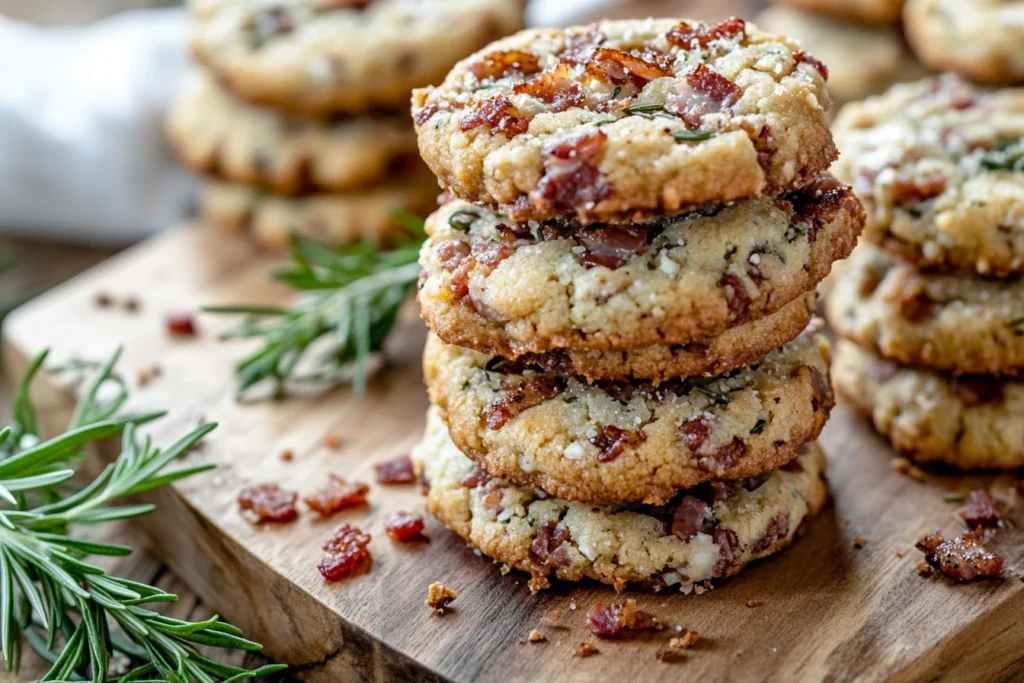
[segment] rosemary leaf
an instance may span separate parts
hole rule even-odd
[[[697,390],[712,400],[712,405],[727,405],[732,402],[732,398],[728,396],[703,387],[697,387]]]

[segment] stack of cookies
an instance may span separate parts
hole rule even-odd
[[[946,463],[963,468],[1024,467],[1024,320],[1024,154],[1024,89],[985,90],[950,74],[894,88],[887,93],[842,110],[835,128],[843,154],[834,172],[852,184],[867,210],[866,239],[839,275],[827,306],[829,321],[840,338],[834,368],[836,389],[872,418],[877,429],[889,437],[895,447],[920,460]]]
[[[490,41],[522,27],[522,3],[518,0],[192,0],[190,7],[194,20],[193,52],[205,70],[187,82],[168,120],[169,138],[179,158],[188,166],[211,177],[200,196],[199,211],[203,221],[232,231],[247,232],[262,246],[281,249],[295,232],[332,244],[385,239],[403,229],[395,217],[398,210],[424,216],[435,205],[436,181],[416,154],[416,136],[406,110],[412,88],[439,81],[457,60]]]
[[[448,191],[445,202],[428,220],[419,301],[431,333],[423,359],[431,405],[426,437],[412,455],[428,487],[428,507],[442,522],[494,560],[531,573],[534,590],[546,586],[550,577],[690,589],[697,583],[734,574],[746,564],[784,548],[825,501],[824,456],[814,443],[832,408],[826,345],[810,330],[816,287],[836,259],[848,256],[863,225],[863,211],[850,190],[822,173],[837,155],[827,124],[824,67],[790,40],[732,19],[716,24],[671,20],[607,21],[588,27],[524,32],[489,46],[456,66],[441,86],[414,92],[413,109],[422,156]]]

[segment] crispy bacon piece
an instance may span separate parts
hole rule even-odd
[[[593,79],[619,86],[630,85],[638,91],[642,89],[648,83],[656,79],[671,76],[672,72],[664,66],[653,61],[648,61],[642,56],[608,48],[598,48],[593,51],[590,61],[586,65],[586,72]]]
[[[570,547],[568,543],[571,537],[569,530],[554,523],[549,523],[543,526],[538,527],[530,546],[531,557],[541,564],[562,567],[570,565],[572,560],[569,553]]]
[[[371,539],[370,535],[366,534],[356,527],[349,524],[342,524],[324,544],[322,548],[326,551],[325,555],[318,563],[317,568],[327,581],[339,580],[368,569],[372,561],[372,557],[367,547]]]
[[[734,437],[731,441],[721,446],[712,453],[700,455],[695,463],[696,469],[718,475],[723,474],[737,463],[747,452],[747,445],[738,437]]]
[[[544,173],[538,184],[536,191],[542,198],[563,209],[592,206],[606,198],[611,193],[596,164],[608,137],[602,130],[591,134],[573,137],[550,145],[543,150]]]
[[[485,485],[491,481],[493,477],[477,465],[473,463],[472,469],[463,476],[460,482],[461,486],[468,488],[476,488]]]
[[[656,618],[638,608],[635,600],[629,599],[622,603],[614,603],[610,605],[599,603],[594,606],[588,614],[588,629],[594,634],[603,638],[611,638],[626,639],[636,637],[641,631],[654,630],[660,630],[664,627]]]
[[[727,304],[730,312],[734,318],[742,317],[748,310],[753,300],[748,292],[742,279],[737,275],[730,273],[724,273],[719,283],[725,290],[727,298]]]
[[[474,241],[471,251],[476,264],[481,264],[488,267],[488,272],[494,268],[511,255],[515,250],[513,246],[505,243],[486,241]]]
[[[464,131],[468,131],[478,127],[485,126],[491,130],[511,138],[527,132],[529,125],[529,121],[519,113],[518,109],[505,96],[499,96],[477,103],[472,110],[460,120],[460,128]]]
[[[739,99],[741,91],[737,85],[717,72],[702,64],[698,65],[685,75],[689,87],[685,92],[672,94],[666,97],[664,110],[679,117],[692,129],[699,128],[705,116],[725,111]]]
[[[471,251],[470,247],[466,242],[459,240],[448,240],[438,243],[434,248],[434,252],[443,270],[451,272],[456,270],[466,257],[470,255]]]
[[[762,552],[768,549],[775,541],[786,537],[789,532],[789,519],[787,515],[783,514],[779,514],[771,519],[763,535],[752,544],[750,550],[754,553]]]
[[[523,377],[506,379],[502,384],[503,395],[484,409],[483,416],[489,428],[493,430],[499,429],[522,412],[545,402],[561,394],[567,388],[564,378],[548,375],[538,375],[530,378]]]
[[[816,412],[829,403],[830,387],[828,382],[820,371],[814,367],[809,368],[811,378],[812,392],[812,410]]]
[[[951,379],[951,387],[954,393],[963,403],[967,407],[975,407],[983,405],[999,405],[1005,401],[1005,384],[997,378],[985,376],[959,376]]]
[[[695,454],[699,451],[710,434],[712,430],[713,418],[703,415],[699,415],[683,422],[678,431],[678,435],[685,447]]]
[[[714,530],[711,518],[711,509],[707,503],[693,496],[684,496],[673,513],[670,528],[670,533],[683,541],[688,541],[699,533],[710,533]]]
[[[588,268],[601,266],[614,270],[623,266],[647,245],[648,232],[639,227],[626,225],[606,225],[593,229],[580,231],[577,237],[586,250],[579,259]]]
[[[979,528],[973,531],[966,532],[961,536],[947,541],[940,533],[931,534],[921,538],[915,546],[925,554],[925,559],[927,563],[947,576],[959,582],[967,582],[977,578],[994,578],[1000,575],[1004,561],[1003,557],[984,548],[984,530]]]
[[[988,490],[970,490],[967,507],[960,512],[960,516],[972,529],[980,527],[993,527],[998,526],[1000,518],[995,499]]]
[[[580,85],[574,82],[572,69],[568,64],[560,63],[555,68],[541,73],[537,76],[523,83],[517,84],[513,89],[516,94],[524,94],[538,99],[546,104],[550,105],[549,110],[556,112],[561,112],[573,107],[579,107],[584,104],[586,96]]]
[[[669,43],[686,50],[705,48],[713,41],[717,40],[734,41],[742,41],[746,38],[745,23],[742,19],[732,17],[716,24],[695,26],[685,21],[681,22],[668,31],[666,37]]]
[[[790,213],[790,222],[806,230],[810,242],[814,241],[819,230],[833,220],[840,211],[845,211],[857,217],[863,215],[864,210],[850,188],[842,184],[832,176],[824,174],[803,189],[784,192],[779,205]]]
[[[369,488],[368,484],[357,482],[347,482],[335,475],[331,474],[327,485],[314,493],[304,498],[304,503],[324,517],[332,515],[342,510],[365,505]]]
[[[927,292],[924,279],[915,273],[901,273],[900,277],[888,278],[880,295],[883,301],[896,306],[900,314],[909,321],[916,323],[924,321],[931,316],[935,303]]]
[[[624,430],[612,425],[605,425],[600,432],[588,441],[600,451],[598,457],[599,462],[605,463],[613,461],[628,447],[632,447],[646,441],[646,434],[641,430]]]
[[[440,109],[435,105],[429,105],[416,111],[414,117],[414,121],[417,126],[422,126],[434,116]]]
[[[893,205],[898,207],[916,204],[940,195],[945,191],[948,180],[944,175],[937,175],[919,180],[896,180],[891,187]]]
[[[515,73],[525,76],[540,72],[539,57],[531,53],[518,50],[510,50],[508,51],[494,51],[483,56],[480,60],[469,65],[469,70],[481,81],[500,78],[509,73]]]
[[[828,80],[829,74],[828,68],[824,63],[810,55],[810,54],[801,50],[795,52],[793,56],[796,62],[808,64],[814,68],[819,72],[823,79]]]
[[[717,527],[712,534],[714,542],[719,546],[720,555],[719,560],[716,565],[713,572],[713,577],[720,578],[728,575],[735,566],[735,551],[739,544],[737,535],[734,531],[721,527]]]
[[[168,314],[165,319],[165,325],[168,333],[174,336],[194,336],[196,332],[193,316],[189,313]]]
[[[236,498],[241,509],[254,512],[259,523],[284,523],[293,521],[299,516],[296,506],[297,496],[295,492],[288,491],[273,483],[262,483],[243,489]]]
[[[426,540],[422,533],[424,526],[424,520],[422,516],[416,513],[401,511],[396,511],[387,517],[384,524],[385,531],[392,540],[403,543]]]
[[[408,455],[404,455],[393,459],[379,463],[374,465],[377,483],[385,485],[402,484],[407,484],[415,482],[416,478],[412,461]]]

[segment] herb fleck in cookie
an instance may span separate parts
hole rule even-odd
[[[750,481],[712,484],[680,492],[665,506],[629,505],[594,506],[546,496],[532,488],[516,487],[500,479],[491,478],[464,456],[448,437],[443,423],[434,410],[430,411],[425,439],[413,449],[412,457],[428,486],[427,507],[440,521],[490,558],[532,574],[531,590],[549,587],[549,576],[574,582],[588,577],[621,590],[631,583],[655,589],[674,588],[689,592],[693,584],[734,575],[751,562],[777,552],[788,546],[827,499],[827,486],[824,479],[825,458],[816,444],[809,444],[791,466]]]
[[[987,89],[975,87],[951,74],[911,84],[897,85],[883,95],[845,107],[837,117],[835,130],[843,155],[833,168],[839,178],[851,184],[867,210],[866,238],[926,268],[973,270],[982,275],[1003,276],[1024,273],[1024,88]]]
[[[713,479],[744,479],[761,475],[792,461],[804,444],[817,438],[833,404],[823,338],[799,337],[757,363],[716,377],[669,381],[656,386],[638,380],[598,381],[592,386],[580,378],[538,371],[514,362],[443,344],[431,335],[424,356],[424,370],[430,398],[445,418],[454,442],[489,473],[519,485],[537,487],[557,496],[589,503],[640,501],[663,504],[678,491]]]
[[[519,223],[462,202],[449,202],[427,220],[428,239],[420,255],[426,273],[419,292],[422,314],[431,329],[446,342],[505,357],[563,349],[623,350],[688,343],[719,334],[730,327],[767,316],[810,291],[829,271],[833,261],[848,256],[860,231],[864,213],[850,190],[826,176],[804,189],[688,215],[668,217],[641,224],[587,226],[556,221]]]
[[[904,12],[904,24],[907,38],[920,58],[932,69],[956,71],[975,81],[994,83],[1019,83],[1024,81],[1024,2],[1005,0],[908,0]]]
[[[1024,370],[1024,284],[1019,281],[1003,282],[955,274],[925,274],[874,246],[866,243],[860,246],[845,264],[828,302],[828,316],[832,327],[839,335],[894,361],[964,374],[1016,374]]]
[[[532,30],[501,40],[459,63],[441,86],[415,91],[412,104],[422,156],[448,190],[462,199],[494,208],[519,221],[572,215],[584,222],[633,220],[661,213],[673,213],[699,205],[774,194],[810,182],[828,167],[836,154],[825,116],[829,103],[825,87],[826,68],[788,38],[764,33],[736,18],[713,24],[671,20],[613,21],[562,30]]]
[[[168,135],[178,157],[192,169],[233,182],[259,186],[281,194],[297,194],[318,191],[348,191],[369,185],[408,164],[410,158],[418,158],[415,135],[410,121],[398,116],[382,116],[321,121],[291,117],[241,103],[225,92],[207,74],[197,73],[187,81],[168,117]]]
[[[396,210],[424,216],[436,202],[437,187],[429,173],[424,170],[363,191],[341,194],[317,194],[294,197],[283,197],[266,193],[248,186],[221,182],[207,182],[199,197],[199,217],[205,223],[228,231],[249,233],[253,240],[262,247],[275,250],[286,248],[293,232],[329,244],[339,245],[365,241],[386,241],[405,232],[402,226],[395,218]]]
[[[899,21],[905,0],[774,0],[775,3],[787,5],[809,11],[828,15],[842,21],[855,21],[876,24],[893,24]]]
[[[832,373],[836,391],[860,411],[870,417],[878,430],[889,438],[895,447],[922,462],[940,462],[965,469],[984,468],[1019,468],[1024,466],[1024,383],[979,375],[956,377],[924,369],[902,367],[878,357],[848,341],[839,341]]]
[[[406,106],[411,89],[440,81],[460,58],[491,41],[522,28],[522,3],[512,0],[191,0],[190,8],[194,18],[193,53],[227,88],[246,100],[305,115],[318,116],[337,113],[359,114],[382,108],[397,110]]]

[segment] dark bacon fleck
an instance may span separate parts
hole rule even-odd
[[[668,95],[665,102],[665,111],[678,116],[684,120],[688,127],[695,129],[700,127],[705,116],[724,111],[735,103],[741,92],[740,88],[734,83],[703,64],[699,64],[685,76],[689,87],[685,92]]]
[[[812,394],[812,409],[815,413],[829,404],[830,388],[829,384],[822,373],[814,366],[809,368],[811,378]]]
[[[702,471],[718,475],[723,474],[735,465],[747,452],[747,445],[738,437],[734,437],[731,441],[721,446],[712,453],[699,456],[695,463],[696,468]]]
[[[700,450],[712,431],[712,418],[702,415],[686,420],[679,428],[678,434],[683,443],[691,452],[695,453]]]
[[[716,24],[710,25],[703,24],[696,26],[684,21],[673,27],[666,35],[668,42],[683,49],[690,50],[700,48],[705,48],[714,40],[741,41],[746,38],[745,23],[742,19],[732,17]]]
[[[797,63],[804,63],[809,65],[816,69],[819,72],[823,79],[828,80],[829,74],[828,68],[824,63],[805,52],[801,50],[794,53],[794,58]]]
[[[744,284],[743,280],[738,276],[731,273],[724,273],[720,282],[726,293],[728,308],[734,319],[745,315],[753,301]]]
[[[476,488],[485,485],[491,481],[493,477],[477,465],[473,464],[472,469],[465,474],[460,482],[461,486],[468,488]]]
[[[529,121],[521,115],[514,105],[504,95],[479,102],[471,112],[464,116],[460,121],[460,126],[463,131],[468,131],[478,127],[485,126],[491,130],[511,138],[527,132],[529,125]]]
[[[664,628],[657,619],[638,608],[635,600],[630,599],[622,603],[616,603],[609,605],[598,603],[588,613],[588,629],[595,635],[605,638],[631,638],[646,630],[659,630]]]
[[[518,378],[505,380],[502,384],[503,395],[484,409],[483,416],[489,428],[493,430],[499,429],[522,412],[545,402],[561,394],[566,389],[566,383],[563,378],[547,375],[539,375],[531,378]]]
[[[919,203],[940,195],[946,190],[947,178],[941,174],[920,180],[896,180],[891,187],[893,205],[899,207]]]
[[[999,405],[1005,401],[1005,384],[997,378],[984,376],[960,376],[951,379],[951,387],[955,395],[961,400],[965,407],[975,407],[985,405]]]
[[[621,380],[596,380],[594,384],[606,394],[613,399],[623,404],[627,404],[632,398],[634,394],[635,386],[632,382]]]
[[[424,526],[424,520],[422,516],[416,513],[401,511],[396,511],[388,516],[384,524],[385,531],[392,540],[403,543],[423,541],[427,538],[422,533]]]
[[[531,53],[517,50],[497,51],[486,54],[480,60],[469,65],[469,71],[481,81],[493,79],[499,79],[509,73],[514,73],[525,76],[537,73],[541,70],[539,66],[539,57]]]
[[[1003,557],[986,549],[983,545],[985,539],[983,529],[975,529],[951,540],[947,540],[939,533],[931,534],[920,539],[915,546],[925,554],[925,560],[934,568],[958,582],[967,582],[977,578],[994,578],[1000,575],[1004,561]]]
[[[599,450],[598,461],[604,463],[611,462],[618,458],[626,448],[635,446],[646,441],[646,434],[641,430],[624,430],[612,425],[605,425],[598,434],[588,440]]]
[[[561,112],[573,107],[579,107],[584,104],[586,97],[582,88],[572,80],[573,76],[572,69],[568,64],[559,64],[554,69],[546,71],[527,81],[514,86],[514,93],[534,97],[548,105],[550,110],[556,112]]]
[[[768,549],[777,540],[785,538],[789,532],[789,519],[787,515],[783,514],[779,514],[771,519],[763,535],[752,544],[750,550],[754,553],[759,553]]]
[[[297,494],[286,490],[274,483],[264,483],[243,489],[239,494],[237,500],[241,509],[254,512],[259,523],[282,523],[291,522],[299,516],[295,505],[297,498]]]
[[[316,492],[304,498],[306,504],[322,516],[330,516],[342,510],[365,505],[369,487],[366,483],[354,482],[347,482],[335,475],[331,474],[327,485]]]
[[[649,231],[633,226],[606,225],[593,229],[579,231],[578,238],[585,250],[580,259],[587,268],[604,267],[614,270],[626,265],[627,261],[640,252],[647,244]]]
[[[720,578],[728,575],[735,566],[735,551],[739,545],[738,536],[734,531],[720,527],[715,529],[712,535],[716,544],[719,548],[720,554],[719,560],[714,569],[713,574],[714,578]]]
[[[995,499],[988,490],[970,490],[967,507],[959,513],[970,528],[984,527],[994,527],[998,525],[1000,518]]]
[[[924,279],[915,273],[896,278],[891,278],[887,281],[881,296],[884,302],[895,304],[901,316],[911,322],[919,323],[931,316],[935,303],[927,292]]]
[[[165,322],[166,328],[169,334],[173,336],[195,336],[196,330],[193,317],[188,313],[180,313],[178,314],[171,314],[166,317]]]
[[[416,479],[413,464],[408,454],[393,459],[379,463],[374,465],[377,483],[385,485],[414,483]]]
[[[446,240],[437,244],[434,249],[435,255],[439,262],[442,269],[450,272],[456,270],[462,262],[470,253],[470,246],[465,242],[458,240]]]
[[[371,539],[370,535],[364,533],[356,527],[348,524],[341,524],[323,546],[326,553],[317,566],[321,574],[329,581],[336,581],[365,570],[369,568],[372,558],[367,546]]]
[[[693,496],[685,496],[673,513],[670,529],[670,533],[684,542],[689,540],[699,533],[710,534],[713,530],[713,524],[711,518],[711,510],[707,503]]]
[[[608,136],[602,131],[591,134],[578,136],[552,144],[543,150],[544,173],[538,184],[536,192],[543,198],[559,208],[570,209],[595,204],[608,197],[610,190],[596,164]]]
[[[571,537],[569,530],[552,522],[538,528],[530,546],[530,555],[542,565],[552,565],[561,567],[568,566],[571,562],[568,543]]]
[[[514,248],[510,244],[487,241],[475,241],[472,247],[472,253],[476,262],[488,267],[488,272],[494,268],[507,258],[514,252]]]

